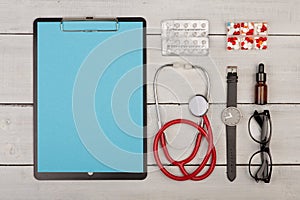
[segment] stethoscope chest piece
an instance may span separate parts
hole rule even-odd
[[[208,101],[206,97],[202,95],[199,95],[197,94],[190,99],[189,104],[189,109],[191,113],[195,116],[200,117],[206,114],[208,110],[209,106],[209,105]]]

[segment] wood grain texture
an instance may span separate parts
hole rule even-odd
[[[33,111],[32,107],[22,106],[1,106],[0,109],[0,160],[1,160],[0,164],[24,164],[33,163]]]
[[[300,103],[300,86],[300,58],[297,50],[300,45],[300,37],[269,37],[270,48],[266,51],[243,51],[229,52],[225,50],[225,36],[212,36],[210,40],[211,42],[210,57],[184,57],[180,58],[161,55],[160,36],[148,36],[148,88],[147,103],[154,103],[153,99],[152,84],[155,71],[162,64],[178,61],[188,61],[192,63],[204,66],[208,71],[211,77],[211,102],[216,103],[226,103],[226,66],[231,65],[235,65],[239,66],[238,103],[253,103],[254,99],[254,89],[256,68],[259,62],[264,62],[266,66],[266,71],[268,75],[269,95],[269,103]],[[32,64],[33,57],[32,52],[32,36],[0,36],[0,46],[3,46],[0,51],[1,64],[0,85],[0,103],[32,103],[32,81]],[[203,84],[205,84],[196,73],[180,69],[176,71],[171,70],[161,73],[159,80],[159,98],[161,103],[175,103],[173,102],[187,103],[192,94],[204,92],[205,88]]]
[[[13,0],[9,1],[2,1],[0,5],[0,33],[32,33],[32,24],[35,18],[40,17],[60,17],[97,16],[143,16],[148,21],[148,26],[152,28],[151,33],[160,33],[159,27],[162,19],[180,19],[185,18],[208,19],[210,23],[211,34],[225,34],[225,23],[228,21],[242,21],[246,20],[267,21],[270,25],[270,33],[275,34],[300,34],[300,28],[298,25],[300,21],[299,15],[300,5],[299,1],[295,0],[284,1],[280,0],[249,1],[229,0],[231,1],[217,0],[206,1],[192,0],[184,2],[177,0],[170,1],[150,0],[139,1],[125,0],[107,1],[89,0],[85,1],[69,0],[50,0],[46,1],[26,0],[22,1],[18,0]]]
[[[248,119],[255,109],[261,110],[268,109],[271,111],[273,123],[273,135],[271,143],[271,152],[273,156],[273,162],[276,164],[300,164],[300,149],[298,148],[300,141],[299,133],[300,131],[300,124],[296,122],[300,120],[300,105],[271,105],[262,107],[245,105],[239,105],[244,117],[238,127],[237,138],[237,163],[242,164],[247,164],[249,159],[252,154],[259,149],[259,145],[252,141],[249,136],[247,130]],[[32,107],[12,106],[0,106],[0,164],[33,164],[33,124]],[[167,137],[171,143],[170,154],[176,158],[184,158],[190,152],[196,132],[192,128],[184,126],[171,128],[167,133]],[[211,122],[214,134],[214,140],[217,152],[217,164],[226,164],[226,157],[225,128],[220,118],[220,114],[225,105],[212,105],[208,114]],[[186,105],[181,106],[173,105],[164,105],[160,107],[162,114],[162,118],[163,122],[180,117],[194,120],[198,120],[190,114]],[[155,164],[152,153],[152,144],[153,138],[157,130],[156,114],[153,105],[149,105],[148,108],[148,157],[148,164],[151,165]],[[204,145],[198,157],[191,163],[199,163],[206,150]],[[166,165],[165,159],[162,159]]]
[[[0,103],[32,103],[33,89],[33,66],[32,62],[33,58],[32,53],[32,36],[17,36],[1,35],[0,38],[0,96]]]
[[[300,112],[300,105],[271,105],[260,107],[262,106],[237,105],[243,114],[243,118],[237,128],[237,163],[242,164],[247,164],[251,155],[255,152],[259,150],[259,145],[251,139],[248,133],[248,120],[256,108],[260,113],[264,109],[269,109],[271,113],[273,125],[273,134],[270,146],[273,159],[273,163],[280,164],[298,164],[300,160],[300,157],[298,152],[300,124],[296,122],[300,120],[299,110]],[[178,126],[169,129],[166,131],[167,137],[171,143],[170,154],[178,159],[183,159],[190,155],[193,148],[194,140],[196,132],[193,128],[185,126]],[[220,116],[222,111],[225,107],[225,105],[211,105],[208,115],[212,126],[214,137],[214,141],[217,152],[217,164],[226,164],[226,146],[225,127],[221,120]],[[161,106],[162,115],[162,119],[165,123],[170,120],[182,117],[182,118],[191,119],[197,122],[197,118],[192,116],[189,111],[187,105],[182,106],[170,105]],[[154,106],[148,106],[149,111],[148,128],[148,152],[152,152],[152,144],[154,135],[157,131],[157,124]],[[197,157],[192,163],[200,163],[205,154],[207,145],[204,143],[203,147]],[[152,154],[149,154],[148,163],[155,164]]]
[[[169,1],[153,0],[88,0],[84,1],[72,0],[12,0],[0,2],[0,178],[0,199],[63,199],[67,200],[96,199],[222,199],[282,199],[293,200],[299,199],[300,157],[300,123],[300,59],[299,55],[300,39],[300,0],[254,0],[250,1],[230,0],[190,0],[185,2],[178,0]],[[33,99],[32,42],[33,20],[38,17],[61,17],[100,16],[143,16],[148,22],[148,93],[147,97],[148,109],[148,172],[148,177],[143,181],[37,181],[33,177],[33,147]],[[211,106],[208,114],[211,120],[217,152],[218,166],[209,178],[201,182],[177,182],[167,179],[158,169],[151,154],[153,137],[157,129],[156,116],[153,103],[152,81],[156,69],[162,64],[184,60],[204,66],[210,74],[212,82]],[[224,68],[229,65],[239,65],[238,101],[244,117],[238,127],[237,138],[237,162],[242,165],[246,165],[251,154],[259,148],[249,137],[247,131],[247,120],[254,110],[270,109],[273,121],[273,137],[271,141],[271,152],[275,164],[271,184],[256,184],[248,175],[247,166],[237,166],[237,180],[231,184],[227,179],[225,163],[226,157],[225,130],[220,118],[220,114],[226,103],[226,72]],[[210,57],[162,57],[160,49],[160,22],[164,19],[208,19],[210,23]],[[192,94],[204,92],[203,81],[193,73],[179,69],[177,72],[171,70],[162,74],[159,79],[159,90],[163,122],[180,117],[196,120],[188,111],[187,104]],[[225,50],[225,25],[226,21],[267,21],[270,26],[269,47],[268,51],[241,51],[229,52]],[[185,126],[171,128],[167,133],[172,145],[170,152],[173,157],[185,157],[190,149],[185,152],[184,148],[190,145],[194,138],[195,131]],[[253,92],[256,67],[259,62],[264,62],[268,73],[269,99],[270,104],[266,106],[253,105]],[[197,159],[191,163],[198,163],[205,149],[205,144]],[[169,170],[179,172],[175,166],[169,166]],[[195,167],[189,166],[190,171]]]
[[[260,199],[271,200],[276,199],[295,200],[299,198],[300,192],[298,188],[298,179],[291,177],[300,177],[300,167],[286,166],[288,167],[274,167],[273,177],[270,184],[259,184],[252,180],[248,174],[247,167],[237,167],[237,179],[232,183],[226,179],[225,167],[217,167],[209,178],[201,182],[195,182],[191,181],[179,182],[169,180],[157,170],[157,167],[148,167],[149,173],[147,178],[143,181],[38,181],[33,178],[33,167],[0,167],[0,172],[1,178],[0,185],[1,189],[0,198],[9,200],[24,199],[38,200],[43,199],[45,200],[50,199],[79,200],[86,199],[90,200],[97,199],[122,199],[126,200],[135,199],[212,199],[219,199],[223,197],[234,200],[245,199],[245,200]],[[176,167],[167,167],[171,171],[177,171]]]
[[[221,36],[210,37],[210,53],[209,57],[197,57],[187,56],[182,58],[166,56],[161,56],[160,47],[160,37],[154,36],[148,36],[148,42],[150,47],[148,50],[148,82],[152,82],[156,70],[160,65],[172,62],[183,62],[186,60],[194,64],[204,66],[210,75],[211,83],[211,102],[216,103],[226,103],[226,66],[238,66],[238,74],[239,78],[238,87],[238,103],[254,103],[254,97],[255,74],[257,70],[257,65],[261,62],[265,63],[265,68],[267,75],[267,83],[269,86],[269,103],[299,103],[300,97],[300,80],[300,58],[297,53],[300,46],[300,37],[268,37],[269,49],[266,51],[229,51],[225,50],[225,37]],[[159,77],[159,97],[161,103],[172,103],[176,102],[187,103],[192,94],[204,92],[205,86],[203,80],[199,80],[199,74],[179,69],[174,70],[166,69]],[[151,83],[148,88],[148,102],[154,102],[152,87]]]

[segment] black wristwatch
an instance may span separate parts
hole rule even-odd
[[[226,135],[227,157],[227,176],[230,181],[233,181],[236,177],[236,126],[239,122],[242,116],[240,111],[237,107],[237,84],[238,80],[237,71],[237,67],[235,66],[231,66],[227,67],[227,108],[223,110],[222,115],[222,120],[223,122],[226,126]]]

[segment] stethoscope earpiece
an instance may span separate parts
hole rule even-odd
[[[209,104],[207,98],[205,96],[198,94],[196,95],[190,99],[189,104],[189,109],[190,111],[194,116],[201,117],[207,113],[209,106]]]

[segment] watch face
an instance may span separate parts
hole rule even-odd
[[[223,123],[229,126],[234,126],[238,124],[242,116],[240,110],[238,108],[234,107],[229,107],[225,109],[224,109],[221,116]]]

